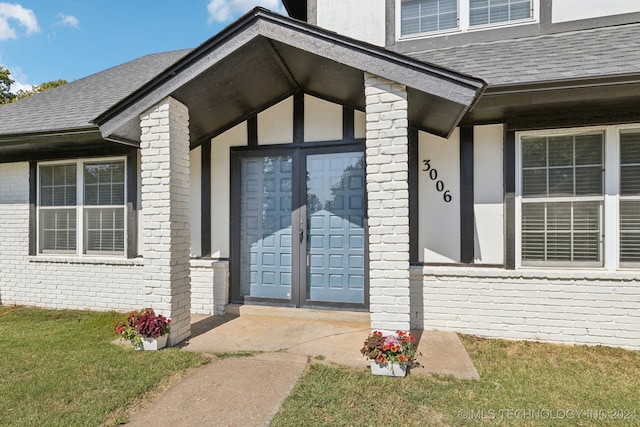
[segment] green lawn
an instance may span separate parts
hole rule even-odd
[[[156,352],[138,352],[111,344],[116,337],[112,327],[120,315],[113,313],[101,313],[82,311],[59,311],[3,306],[0,310],[0,426],[96,426],[104,423],[113,424],[124,414],[124,410],[164,380],[207,362],[211,359],[201,354],[170,349]]]
[[[495,340],[484,340],[463,336],[463,341],[481,376],[481,381],[456,380],[446,377],[426,377],[411,375],[403,379],[371,376],[367,371],[316,364],[310,365],[275,418],[272,426],[325,426],[368,425],[463,426],[467,425],[540,426],[640,425],[640,353],[601,347],[577,347]],[[171,379],[209,361],[210,356],[170,349],[157,352],[137,352],[111,344],[117,314],[73,311],[56,311],[15,307],[0,307],[0,426],[82,426],[111,425],[127,418],[125,410]],[[221,354],[226,357],[251,356],[252,351],[239,354]]]
[[[539,426],[640,425],[640,353],[601,347],[577,347],[461,337],[481,376],[481,381],[459,380],[445,377],[429,378],[413,375],[403,379],[384,377],[375,377],[364,371],[316,364],[309,368],[298,383],[274,420],[273,426],[325,425],[330,426],[364,425],[387,426],[446,426],[484,425],[497,426]]]

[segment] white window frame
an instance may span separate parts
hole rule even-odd
[[[539,22],[540,6],[540,0],[531,0],[532,13],[532,17],[522,19],[497,23],[492,23],[481,25],[470,26],[470,0],[457,0],[458,4],[458,27],[454,28],[437,31],[403,35],[401,33],[402,18],[401,13],[402,0],[396,0],[395,9],[395,16],[396,40],[399,41],[430,37],[435,37],[449,34],[471,32],[506,27],[510,27]]]
[[[572,135],[596,132],[602,132],[604,136],[604,157],[603,220],[602,230],[603,236],[603,266],[598,267],[570,266],[562,266],[563,269],[592,269],[613,271],[623,269],[637,269],[640,265],[633,265],[629,263],[620,264],[620,230],[619,205],[620,199],[620,134],[625,131],[640,131],[640,124],[632,124],[590,127],[573,128],[558,130],[549,130],[517,132],[516,137],[515,181],[516,185],[515,204],[515,238],[516,268],[554,268],[553,264],[549,264],[542,267],[523,266],[522,259],[522,138],[538,136],[542,137]]]
[[[111,257],[126,258],[127,254],[128,240],[127,202],[128,198],[127,171],[127,157],[100,157],[98,158],[88,158],[38,162],[36,206],[36,244],[38,256]],[[102,162],[106,163],[119,162],[123,162],[125,171],[124,180],[124,201],[123,205],[100,205],[99,208],[122,208],[124,212],[124,246],[122,252],[111,252],[107,251],[97,252],[87,252],[85,243],[86,239],[85,221],[84,186],[84,168],[85,164],[93,164]],[[41,180],[41,175],[40,168],[43,166],[66,165],[72,164],[76,165],[76,248],[75,252],[65,251],[51,251],[43,252],[41,244]],[[96,206],[86,206],[87,209],[96,208]]]
[[[618,151],[615,153],[619,164],[619,168],[617,176],[618,189],[619,193],[621,189],[620,181],[622,172],[620,154],[621,156],[620,143],[621,135],[626,132],[640,133],[640,125],[627,125],[623,126],[620,126],[618,130],[618,143],[616,147]],[[620,242],[619,239],[615,249],[619,250],[616,254],[617,260],[619,263],[619,269],[636,269],[640,268],[640,263],[632,262],[624,262],[620,261]],[[625,196],[618,194],[618,202],[617,206],[619,210],[620,202],[627,201],[636,201],[640,200],[640,196]],[[618,240],[620,236],[620,213],[618,210],[617,215],[617,222]]]
[[[456,33],[461,31],[461,1],[464,2],[469,0],[457,0],[457,18],[458,23],[457,27],[440,30],[419,33],[403,35],[401,34],[402,28],[402,0],[396,0],[396,31],[398,40],[404,40],[408,39],[421,38],[430,36],[434,36],[446,34]]]

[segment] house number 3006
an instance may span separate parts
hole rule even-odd
[[[435,181],[435,187],[438,192],[443,192],[443,200],[447,203],[451,202],[452,198],[451,193],[450,195],[450,190],[445,190],[445,186],[443,181],[438,179],[438,174],[437,170],[430,165],[430,159],[422,161],[424,166],[422,170],[424,172],[428,172],[429,178],[433,181]]]

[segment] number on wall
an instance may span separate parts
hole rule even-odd
[[[452,198],[451,193],[450,195],[450,190],[445,190],[445,185],[443,181],[438,179],[438,173],[436,169],[432,167],[430,163],[431,159],[427,159],[422,161],[424,166],[422,170],[424,172],[429,172],[429,178],[433,181],[435,181],[435,187],[438,192],[443,192],[443,200],[447,203],[451,202]]]

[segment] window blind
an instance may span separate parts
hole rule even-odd
[[[457,28],[458,24],[458,7],[457,0],[407,0],[401,2],[401,35],[407,35],[438,31],[448,29]]]
[[[40,208],[39,215],[40,247],[42,252],[72,252],[76,250],[76,214],[77,192],[77,173],[75,164],[57,164],[57,165],[40,166],[40,195],[39,204]]]
[[[571,135],[522,139],[522,257],[523,263],[584,263],[593,264],[602,262],[602,240],[601,235],[603,212],[603,134]]]
[[[470,25],[473,26],[497,23],[513,21],[532,17],[532,13],[531,0],[470,0]]]
[[[620,263],[640,263],[640,131],[621,133],[620,138],[620,257]]]
[[[85,252],[123,252],[125,241],[124,191],[125,185],[125,167],[124,162],[105,162],[85,164],[84,169],[85,226]]]

